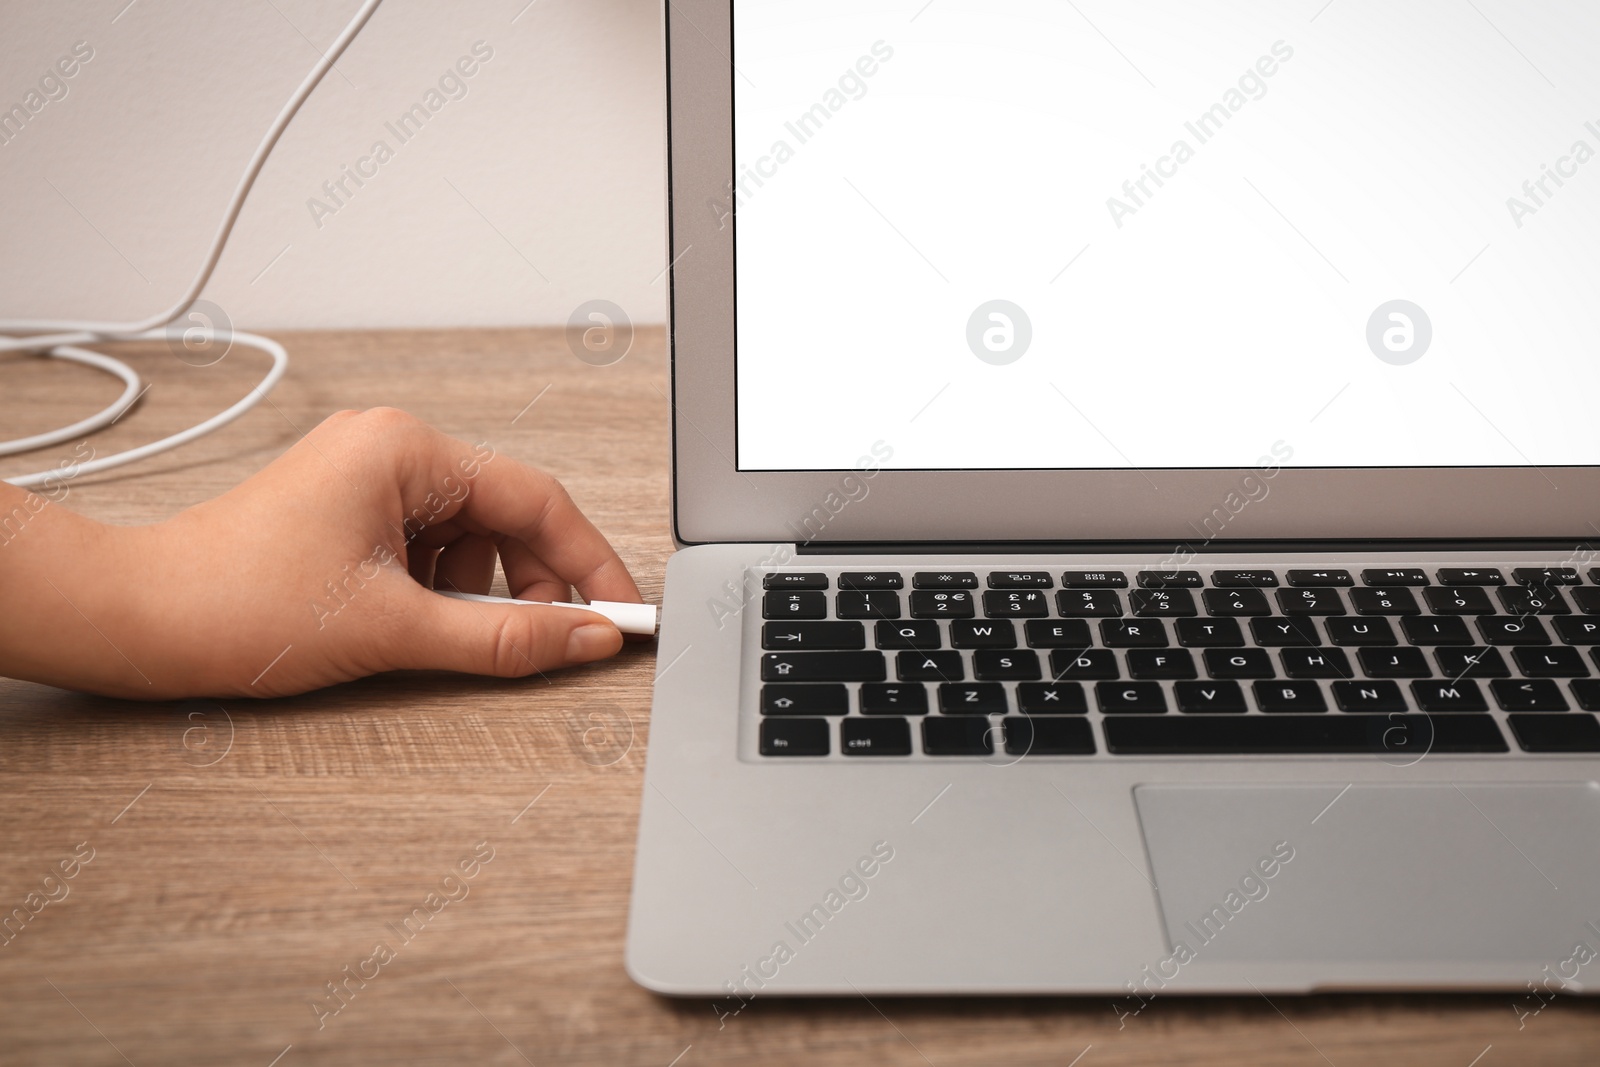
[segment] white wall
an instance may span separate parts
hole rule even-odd
[[[244,328],[307,328],[560,323],[585,299],[610,298],[641,323],[664,319],[663,135],[659,3],[643,0],[388,0],[292,123],[253,191],[208,295]],[[0,317],[136,317],[167,307],[190,277],[252,150],[278,109],[359,5],[353,0],[0,0],[0,111],[10,110],[80,40],[93,47],[94,57],[0,151]],[[386,128],[481,40],[494,54],[407,144]],[[334,213],[315,222],[307,202],[347,164],[354,166],[381,139],[395,154]]]

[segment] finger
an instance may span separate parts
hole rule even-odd
[[[548,601],[570,601],[572,587],[541,560],[521,541],[507,538],[500,547],[500,554],[511,596],[517,599]]]
[[[513,598],[526,600],[571,602],[571,587],[540,560],[522,542],[508,539],[501,546],[501,558]],[[647,641],[652,638],[648,635],[625,635],[625,641]]]
[[[553,477],[498,454],[486,443],[474,447],[445,435],[403,411],[381,408],[360,413],[356,434],[348,432],[354,418],[342,429],[369,462],[387,466],[397,493],[392,505],[394,520],[408,533],[453,519],[520,540],[564,580],[589,598],[642,603],[642,597],[622,561]],[[309,436],[327,436],[320,427]]]
[[[483,594],[488,593],[493,581],[497,552],[494,542],[486,537],[473,534],[464,534],[441,550],[435,563],[432,588]]]
[[[410,624],[395,658],[399,666],[414,669],[448,670],[501,677],[520,677],[609,657],[622,648],[622,635],[610,621],[594,613],[558,608],[462,602],[418,588],[406,607]]]
[[[622,561],[603,536],[583,514],[556,479],[482,446],[476,449],[416,423],[423,430],[424,456],[411,455],[402,465],[403,503],[412,514],[426,506],[433,523],[459,518],[519,540],[559,578],[580,591],[586,598],[639,603],[643,599]],[[409,447],[417,447],[414,434]]]
[[[438,584],[437,571],[442,551],[468,534],[461,524],[451,521],[444,521],[434,524],[409,530],[406,545],[407,569],[412,578],[426,589],[434,589]],[[487,591],[487,587],[483,590],[472,590],[462,587],[464,591]]]

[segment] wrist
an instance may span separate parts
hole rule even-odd
[[[126,592],[129,536],[135,529],[102,524],[71,511],[51,497],[0,485],[0,586],[6,589],[7,609],[0,621],[0,674],[72,689],[128,696],[149,696],[150,683],[117,647],[127,642],[129,614]]]

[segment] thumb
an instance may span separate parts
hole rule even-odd
[[[561,608],[459,601],[418,587],[416,604],[407,606],[407,614],[413,621],[405,666],[415,669],[432,669],[511,678],[607,658],[621,650],[622,634],[610,620],[596,613]]]

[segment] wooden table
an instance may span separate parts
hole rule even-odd
[[[0,951],[0,1062],[139,1064],[487,1063],[676,1064],[1081,1064],[1420,1064],[1452,1067],[1600,1063],[1600,1002],[1558,1001],[1520,1022],[1511,995],[1159,999],[1121,1030],[1106,999],[759,1000],[720,1027],[709,1001],[663,999],[632,985],[621,966],[654,653],[645,645],[609,663],[532,682],[415,675],[375,678],[288,701],[131,705],[0,679],[0,914],[9,914],[84,842],[94,855]],[[222,433],[114,476],[84,478],[68,505],[109,522],[151,522],[213,495],[261,467],[329,412],[390,404],[557,474],[618,548],[649,599],[659,599],[669,541],[667,375],[661,331],[641,331],[628,358],[610,367],[590,367],[570,354],[559,331],[290,334],[291,373],[267,403]],[[102,453],[182,428],[229,404],[251,386],[264,360],[243,349],[202,370],[153,345],[126,349],[152,386],[141,407],[94,441]],[[36,362],[0,368],[0,437],[64,425],[114,396],[115,384],[86,370]],[[469,882],[444,882],[483,841],[494,856]],[[368,981],[359,977],[380,941],[393,953]],[[0,475],[46,466],[10,459]],[[328,995],[328,982],[345,983],[343,1007]]]

